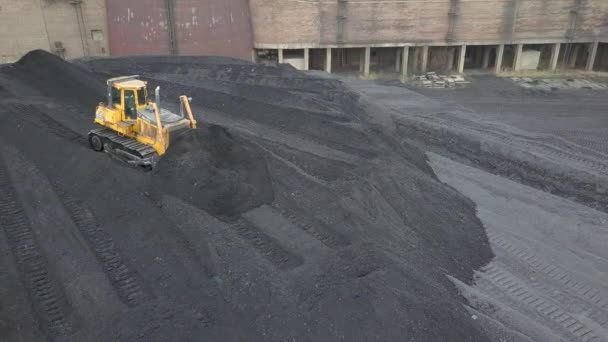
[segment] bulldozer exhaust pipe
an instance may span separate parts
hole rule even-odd
[[[159,111],[161,110],[161,106],[160,101],[161,101],[160,96],[160,86],[157,86],[155,89],[155,102],[157,106]]]

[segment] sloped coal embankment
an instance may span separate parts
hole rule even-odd
[[[416,148],[395,145],[393,137],[369,126],[354,94],[338,81],[320,79],[288,69],[255,65],[217,57],[88,59],[72,65],[41,51],[33,51],[16,64],[1,68],[0,153],[5,185],[14,190],[15,197],[0,193],[0,200],[19,204],[26,228],[53,238],[36,240],[29,248],[38,251],[57,299],[63,298],[51,312],[63,313],[61,330],[49,320],[36,288],[28,287],[28,271],[19,264],[19,243],[3,225],[8,240],[0,244],[2,255],[13,255],[18,265],[6,276],[26,286],[7,286],[8,297],[27,298],[11,312],[0,309],[0,321],[6,321],[0,340],[22,338],[25,331],[57,341],[68,336],[101,340],[186,340],[203,336],[210,340],[367,340],[482,341],[486,338],[464,308],[464,302],[445,274],[470,282],[474,270],[493,257],[472,203],[436,179]],[[164,87],[167,98],[183,91],[199,100],[193,103],[201,128],[178,137],[153,172],[144,173],[88,149],[86,138],[96,103],[104,99],[103,75],[137,74]],[[86,277],[68,277],[71,266],[79,264],[103,281],[87,284]],[[223,109],[227,125],[206,123],[205,108]],[[30,202],[33,183],[43,200]],[[237,127],[250,124],[246,133]],[[88,312],[99,312],[93,320]]]

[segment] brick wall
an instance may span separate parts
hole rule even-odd
[[[397,0],[340,1],[335,0],[250,0],[254,33],[254,43],[258,46],[309,44],[314,46],[350,44],[393,44],[401,42],[445,44],[448,37],[455,41],[480,42],[555,40],[564,39],[573,22],[571,12],[575,8],[576,0],[437,0],[419,1]],[[581,40],[594,39],[600,35],[608,36],[608,0],[581,0],[576,23],[576,37]]]
[[[0,22],[2,26],[0,30],[0,62],[11,62],[17,60],[26,53],[35,49],[43,49],[54,53],[55,47],[55,42],[61,42],[65,49],[63,56],[67,58],[74,58],[86,55],[107,55],[108,49],[105,2],[100,0],[83,0],[81,25],[79,25],[76,7],[65,0],[0,0]]]

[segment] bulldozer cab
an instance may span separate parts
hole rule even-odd
[[[120,110],[123,114],[122,121],[134,121],[137,119],[138,111],[144,109],[148,104],[148,96],[145,82],[139,80],[131,79],[132,80],[119,81],[112,84],[111,93],[114,108]]]

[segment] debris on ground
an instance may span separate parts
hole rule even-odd
[[[424,75],[417,75],[413,76],[413,79],[417,85],[426,88],[452,88],[465,86],[471,83],[465,79],[462,75],[438,75],[434,72],[428,72]]]
[[[608,83],[595,81],[586,79],[575,79],[545,78],[540,79],[527,77],[510,77],[517,84],[525,88],[544,90],[549,91],[553,90],[574,89],[582,89],[603,90],[608,89]]]

